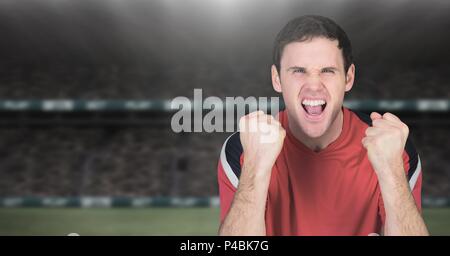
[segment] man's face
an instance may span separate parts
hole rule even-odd
[[[317,138],[325,134],[336,119],[342,107],[345,92],[350,90],[353,84],[354,76],[354,65],[350,67],[348,73],[344,69],[344,61],[341,49],[339,49],[337,40],[332,41],[326,38],[319,37],[302,42],[294,42],[287,44],[284,48],[280,64],[280,74],[273,65],[272,68],[272,78],[274,89],[279,92],[282,92],[289,118],[292,121],[309,137],[313,138]]]

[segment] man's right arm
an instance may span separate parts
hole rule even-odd
[[[219,235],[266,235],[265,220],[265,212],[271,173],[272,168],[281,150],[285,136],[285,131],[279,122],[269,115],[265,115],[261,110],[242,117],[239,124],[240,128],[240,139],[243,149],[244,159],[240,175],[238,188],[235,193],[230,207],[219,229]]]
[[[266,235],[265,224],[265,211],[268,188],[268,182],[264,180],[259,181],[253,177],[249,177],[252,172],[257,170],[251,170],[251,167],[243,166],[240,180],[238,188],[235,194],[229,211],[221,225],[219,231],[219,235]]]

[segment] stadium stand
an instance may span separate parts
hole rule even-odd
[[[175,67],[169,70],[157,70],[147,67],[125,67],[117,65],[91,68],[87,67],[74,67],[56,68],[49,70],[34,68],[29,69],[17,68],[10,70],[2,69],[0,76],[0,98],[5,99],[169,99],[179,96],[192,97],[193,88],[204,88],[204,94],[218,97],[233,96],[266,96],[275,95],[271,86],[269,78],[268,60],[262,63],[241,63],[237,69],[230,63],[191,62],[188,66]],[[449,66],[438,66],[418,69],[394,70],[380,76],[364,71],[358,75],[355,86],[348,95],[347,99],[408,99],[412,97],[429,98],[450,98],[450,91],[445,85],[450,84],[450,78],[448,74]],[[237,58],[233,63],[239,63]]]
[[[106,128],[84,128],[57,127],[53,128],[40,128],[0,129],[0,197],[17,196],[181,196],[217,196],[216,175],[215,170],[221,146],[227,134],[223,133],[209,134],[176,134],[166,129],[132,127]],[[446,155],[450,149],[447,144],[443,143],[448,135],[447,128],[428,127],[412,129],[412,137],[422,158],[422,163],[424,170],[424,196],[445,196],[450,194],[449,177],[450,161]]]
[[[415,104],[416,100],[430,99],[439,107],[443,99],[444,110],[439,114],[417,108],[406,110],[402,104],[395,110],[404,113],[412,131],[411,135],[421,156],[424,170],[423,196],[450,198],[450,146],[448,142],[450,85],[448,45],[449,5],[442,1],[438,4],[416,2],[394,3],[387,1],[377,6],[353,1],[343,2],[338,6],[332,1],[321,6],[314,1],[284,1],[286,5],[275,3],[241,5],[238,12],[202,1],[181,1],[173,6],[162,1],[131,1],[124,4],[119,1],[74,1],[70,4],[56,1],[23,1],[1,1],[0,22],[5,40],[0,41],[0,197],[54,196],[65,197],[98,196],[158,197],[217,196],[216,166],[221,146],[228,133],[200,133],[176,134],[169,129],[170,113],[161,106],[141,111],[120,107],[124,100],[170,100],[178,96],[193,97],[193,88],[203,88],[204,97],[275,96],[270,80],[271,47],[275,34],[289,18],[305,13],[321,13],[339,21],[352,39],[357,70],[356,83],[346,100],[363,100],[357,107],[369,111],[378,100],[405,100]],[[74,110],[59,102],[57,106],[64,106],[64,111],[46,112],[53,104],[41,108],[42,100],[67,100],[71,103],[86,100],[117,100],[120,112],[106,113],[94,109]],[[236,20],[217,14],[227,10],[236,15]],[[204,15],[191,15],[205,9]]]

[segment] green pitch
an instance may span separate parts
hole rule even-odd
[[[217,235],[219,210],[215,208],[145,208],[141,209],[125,208],[102,209],[56,208],[0,208],[0,235],[66,235],[70,233],[77,233],[81,235]],[[424,217],[432,235],[450,235],[450,208],[424,209]]]

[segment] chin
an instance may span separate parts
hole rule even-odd
[[[329,111],[330,111],[329,107],[327,108],[323,107],[319,114],[315,115],[311,115],[306,111],[304,107],[299,107],[297,113],[297,117],[298,123],[304,134],[311,138],[318,138],[322,136],[326,133],[329,128],[330,124],[330,115]]]
[[[308,125],[300,125],[300,127],[305,135],[311,138],[319,138],[323,136],[326,132],[328,127],[324,124],[320,124],[312,125],[306,124]]]

